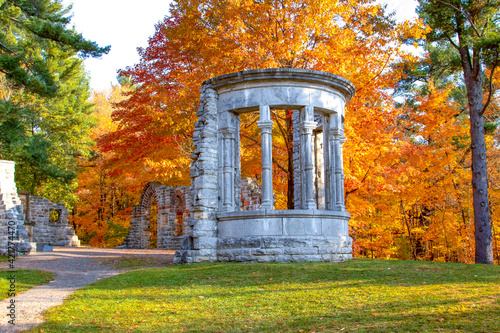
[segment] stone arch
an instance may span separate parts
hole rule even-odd
[[[158,212],[157,230],[159,231],[161,222],[160,211],[162,204],[161,190],[162,186],[159,182],[148,182],[143,189],[139,203],[139,205],[134,206],[131,215],[131,222],[128,235],[127,236],[124,243],[128,248],[144,249],[149,248],[150,236],[150,215],[152,200],[154,198],[157,206]]]
[[[190,188],[181,186],[172,188],[160,184],[156,182],[148,182],[144,188],[138,205],[134,206],[131,216],[131,223],[128,234],[124,242],[127,248],[131,248],[144,249],[149,248],[150,236],[150,232],[149,228],[152,199],[154,198],[156,202],[158,211],[157,230],[157,248],[162,249],[169,249],[176,250],[181,248],[182,241],[188,234],[188,222],[190,207]]]

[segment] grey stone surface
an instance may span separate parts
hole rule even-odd
[[[32,251],[32,248],[31,243],[22,241],[14,241],[14,246],[16,250],[16,252],[21,253],[28,253]]]

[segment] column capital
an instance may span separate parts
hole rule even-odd
[[[329,134],[333,136],[343,136],[344,132],[344,130],[339,127],[334,127],[336,128],[330,128],[329,130]]]
[[[271,130],[273,126],[273,121],[271,120],[260,120],[262,121],[257,121],[257,127],[263,131],[267,130]]]
[[[221,133],[226,136],[233,135],[236,133],[236,128],[232,126],[229,126],[219,129],[220,133]]]
[[[300,123],[300,128],[303,130],[308,130],[312,131],[312,130],[316,129],[317,125],[318,124],[314,121],[304,121]]]

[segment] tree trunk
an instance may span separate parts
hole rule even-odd
[[[475,263],[493,264],[493,259],[492,236],[490,224],[489,204],[488,195],[487,161],[484,124],[484,120],[482,111],[483,103],[482,89],[483,85],[481,66],[479,60],[474,55],[471,62],[469,51],[466,47],[460,47],[460,54],[463,68],[469,107],[469,111],[472,160],[472,175],[473,203],[475,230]]]

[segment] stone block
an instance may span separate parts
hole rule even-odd
[[[295,262],[301,262],[318,261],[322,261],[322,257],[319,255],[292,255],[292,261]]]
[[[272,262],[275,261],[275,257],[273,256],[259,256],[254,259],[258,262],[264,263],[268,262]]]
[[[241,239],[241,247],[246,248],[260,248],[261,246],[261,238],[257,237],[245,237]]]
[[[193,238],[193,247],[196,249],[213,249],[217,248],[217,244],[218,240],[217,237],[201,237],[199,238]]]
[[[283,247],[283,238],[281,237],[262,237],[262,247],[267,248],[272,248]]]
[[[322,228],[322,234],[326,236],[335,237],[345,237],[347,228],[347,220],[337,219],[323,219]]]
[[[234,249],[233,252],[234,255],[237,256],[251,256],[252,254],[252,249]]]
[[[257,256],[262,256],[267,254],[265,249],[257,248],[252,250],[252,255]]]
[[[321,254],[321,261],[326,262],[332,262],[332,254],[327,253],[325,254]]]
[[[288,262],[292,262],[292,256],[290,255],[276,255],[275,257],[275,261],[278,262],[284,262],[282,263]]]
[[[234,258],[234,254],[232,250],[217,250],[217,254],[218,258],[228,258],[229,260],[233,260]]]
[[[284,248],[265,248],[264,251],[266,255],[272,255],[274,256],[279,255],[283,255],[284,253]]]
[[[286,247],[294,247],[292,248],[299,247],[310,247],[312,246],[312,242],[310,238],[302,237],[284,237],[283,240],[283,246]]]
[[[25,253],[32,251],[32,248],[31,243],[25,242],[16,242],[18,241],[14,242],[14,247],[16,252]]]
[[[214,220],[208,219],[202,219],[198,220],[194,220],[192,225],[194,230],[216,230],[217,228],[217,222],[214,218]]]
[[[191,231],[191,236],[195,238],[216,237],[216,232],[211,230],[209,231],[203,230],[199,230],[195,229]]]
[[[283,235],[283,224],[281,218],[269,218],[263,219],[254,218],[245,220],[245,235],[254,236],[264,236]]]
[[[27,230],[19,230],[18,228],[17,235],[18,239],[22,240],[30,238],[29,237],[29,235]]]
[[[223,249],[230,249],[241,248],[241,238],[219,238],[218,247],[218,248]]]
[[[244,256],[240,255],[241,256],[235,256],[235,259],[233,260],[240,262],[249,262],[253,261],[253,257],[249,255],[248,256]]]
[[[240,237],[246,235],[245,228],[245,220],[230,220],[228,221],[219,221],[218,226],[218,236],[221,237]]]

